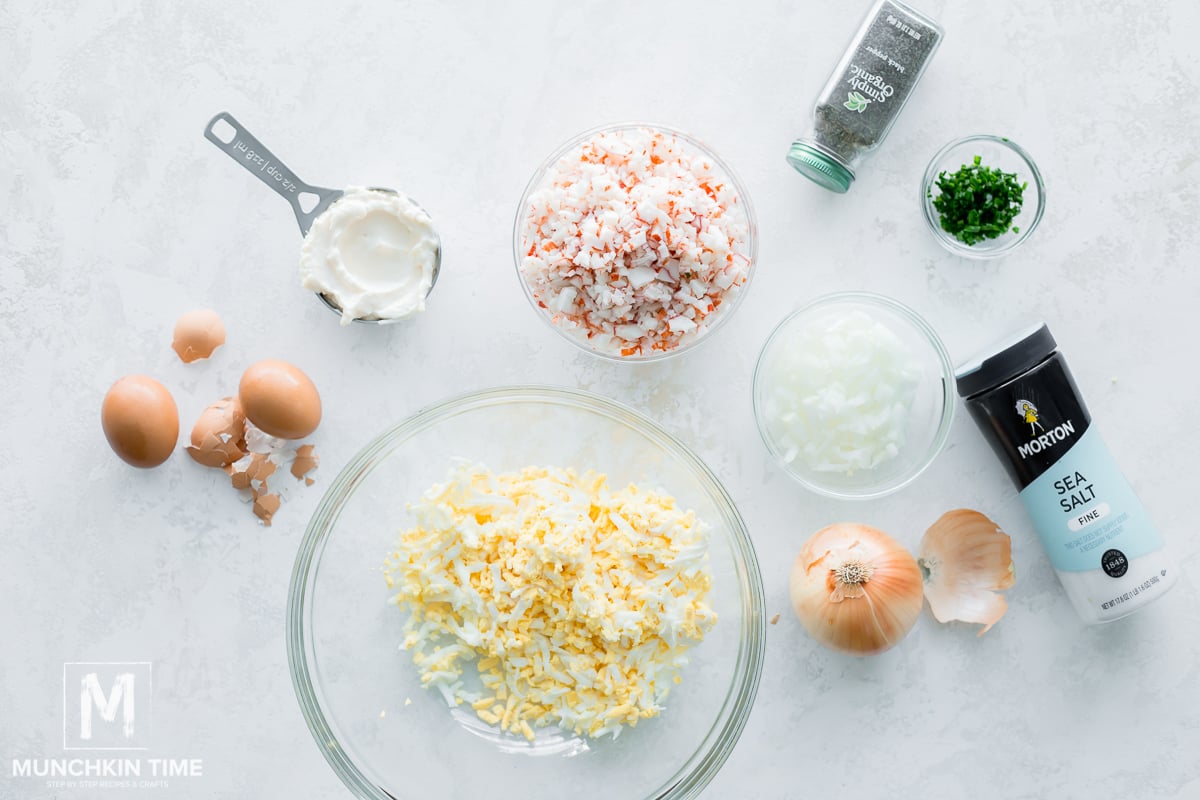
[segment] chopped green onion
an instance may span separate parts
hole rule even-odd
[[[969,247],[984,240],[997,238],[1011,230],[1017,234],[1019,229],[1011,225],[1020,212],[1027,183],[1018,183],[1015,173],[1006,173],[997,168],[982,165],[980,156],[976,155],[972,164],[964,165],[954,173],[940,172],[935,183],[940,193],[932,202],[939,215],[941,228]]]

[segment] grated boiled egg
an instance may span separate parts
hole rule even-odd
[[[480,466],[460,464],[409,508],[418,524],[402,534],[384,569],[388,585],[397,591],[390,602],[409,612],[402,648],[411,651],[425,687],[437,689],[451,706],[468,703],[480,720],[533,741],[536,728],[555,725],[579,735],[616,737],[624,726],[659,715],[692,645],[702,640],[717,618],[706,602],[712,579],[708,563],[708,529],[692,512],[679,509],[671,496],[632,485],[613,491],[602,473],[532,467],[497,475]],[[478,680],[463,672],[473,663]]]

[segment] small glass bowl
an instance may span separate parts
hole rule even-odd
[[[1025,150],[1007,138],[988,134],[979,134],[958,139],[947,144],[931,160],[925,172],[921,186],[921,202],[925,219],[932,234],[945,249],[954,254],[974,259],[991,259],[1007,255],[1027,239],[1039,225],[1045,209],[1045,187],[1041,174],[1033,160]],[[941,193],[935,184],[941,172],[953,173],[963,166],[971,164],[975,156],[980,156],[982,164],[1016,175],[1018,182],[1026,184],[1021,211],[1012,223],[1019,233],[1009,231],[999,237],[982,241],[973,245],[967,245],[942,229],[939,215],[933,204],[933,199]]]
[[[526,185],[516,212],[513,228],[513,257],[518,279],[529,302],[540,318],[560,335],[588,353],[610,361],[644,363],[667,359],[687,351],[711,337],[733,314],[745,298],[755,271],[758,245],[756,216],[746,187],[729,165],[702,141],[686,133],[663,125],[631,122],[601,126],[586,131],[574,137],[553,151],[535,171]],[[705,329],[701,334],[671,350],[625,356],[600,351],[590,343],[584,331],[555,323],[549,310],[542,306],[520,270],[526,249],[522,247],[522,233],[531,195],[541,187],[546,176],[565,155],[598,135],[636,129],[646,129],[672,135],[697,153],[713,162],[713,172],[733,186],[746,219],[748,233],[744,254],[749,261],[746,282],[729,294],[722,306],[707,317]]]
[[[297,554],[288,597],[287,642],[292,681],[304,717],[320,751],[354,796],[371,800],[461,797],[519,797],[523,800],[553,800],[582,794],[636,800],[689,800],[698,796],[730,755],[750,715],[763,666],[767,625],[762,577],[748,531],[731,497],[711,470],[683,444],[643,415],[598,395],[567,389],[520,386],[471,393],[428,407],[369,441],[333,481],[312,517]],[[688,661],[660,716],[643,721],[614,740],[580,737],[553,726],[538,729],[534,743],[483,724],[466,706],[451,709],[436,691],[424,689],[410,654],[402,651],[404,612],[391,605],[382,567],[401,530],[415,524],[407,504],[444,476],[455,460],[467,457],[502,473],[533,465],[596,468],[607,473],[611,485],[661,487],[710,525],[711,606],[719,619],[700,644],[688,651]]]
[[[811,302],[788,315],[769,336],[760,353],[753,380],[753,400],[756,423],[763,442],[785,472],[808,489],[826,496],[842,499],[868,499],[888,495],[913,481],[929,466],[945,444],[952,422],[955,405],[953,369],[948,352],[933,328],[914,311],[896,300],[877,294],[862,292],[846,292],[827,295]],[[794,332],[804,326],[849,313],[864,312],[896,335],[912,354],[920,373],[910,409],[903,443],[897,455],[872,468],[845,472],[823,471],[812,468],[794,453],[790,456],[768,418],[768,409],[771,404],[770,368]]]

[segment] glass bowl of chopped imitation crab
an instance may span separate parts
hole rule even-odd
[[[687,134],[657,125],[633,123],[601,127],[578,135],[555,150],[533,174],[518,205],[513,234],[514,260],[523,290],[540,317],[563,336],[586,351],[610,360],[647,362],[682,353],[708,337],[732,315],[747,292],[757,255],[757,226],[749,195],[730,167],[703,143]]]
[[[1040,171],[1028,153],[1012,140],[1001,136],[977,134],[952,141],[940,150],[929,163],[921,183],[921,205],[929,230],[941,245],[951,253],[969,258],[990,259],[1007,255],[1030,237],[1041,221],[1044,212],[1046,191]]]
[[[842,292],[819,297],[785,317],[767,339],[760,354],[753,379],[753,399],[756,422],[765,447],[787,474],[813,492],[840,499],[867,499],[885,496],[911,483],[933,462],[948,438],[956,405],[953,371],[948,352],[933,328],[911,308],[887,296],[865,292]]]
[[[318,749],[357,797],[377,799],[519,797],[525,800],[572,798],[693,798],[707,785],[731,752],[749,716],[763,665],[765,630],[763,582],[745,524],[718,478],[685,446],[639,413],[591,393],[544,387],[508,387],[464,395],[425,409],[370,441],[332,483],[307,528],[293,570],[287,613],[288,656],[294,688]]]

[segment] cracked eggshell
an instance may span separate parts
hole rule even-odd
[[[109,445],[118,456],[127,463],[137,468],[152,468],[164,463],[175,449],[179,433],[179,420],[177,406],[170,392],[159,381],[144,375],[129,375],[118,380],[107,392],[102,403],[101,416],[102,427]]]
[[[196,421],[190,436],[191,445],[185,448],[193,459],[204,466],[216,468],[227,466],[241,459],[246,453],[245,434],[245,417],[237,398],[226,397],[208,406]]]
[[[298,448],[291,467],[291,474],[298,480],[305,479],[307,485],[311,485],[313,480],[307,477],[309,472],[315,469],[319,463],[319,459],[314,450],[314,445],[308,444]]]
[[[315,386],[305,373],[290,363],[281,360],[269,359],[252,364],[244,373],[239,384],[238,397],[247,419],[268,435],[290,440],[304,438],[313,432],[320,422],[322,411],[320,396]]]
[[[212,310],[205,309],[184,313],[175,324],[172,347],[185,364],[210,357],[217,348],[225,343],[226,335],[224,326],[219,316]]]
[[[278,510],[281,504],[280,497],[276,494],[264,492],[255,496],[253,506],[253,511],[258,518],[262,521],[263,525],[269,527],[273,516]]]

